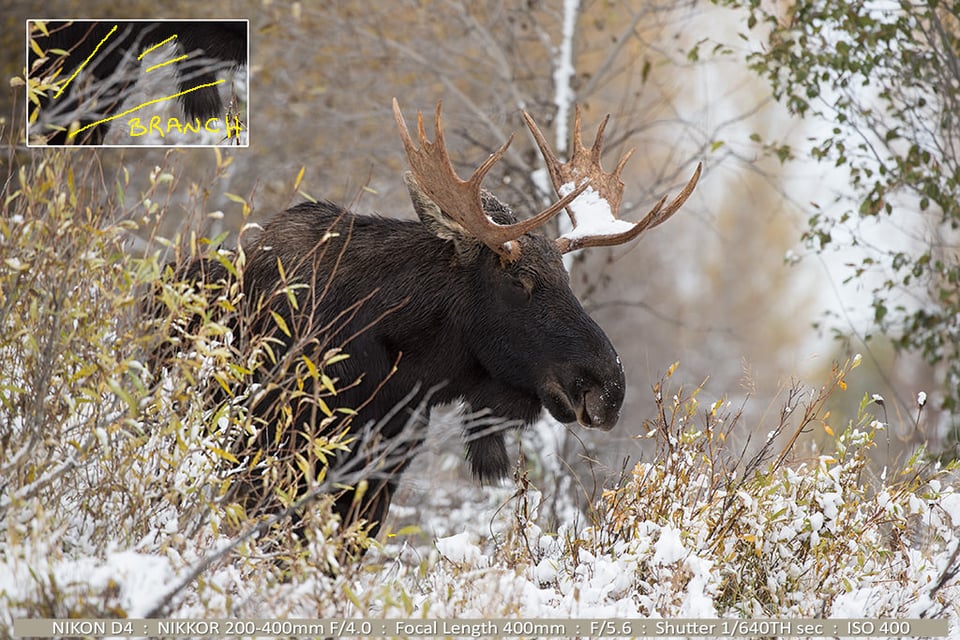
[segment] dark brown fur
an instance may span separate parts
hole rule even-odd
[[[393,443],[397,448],[387,460],[363,472],[370,485],[358,506],[349,491],[338,498],[335,508],[346,517],[360,516],[381,523],[398,479],[422,443],[431,406],[462,399],[472,412],[486,410],[498,420],[494,428],[470,422],[465,431],[467,457],[474,474],[484,482],[503,478],[511,468],[502,430],[536,421],[545,407],[562,423],[583,419],[575,407],[589,407],[588,425],[609,430],[616,421],[623,398],[624,378],[617,354],[601,329],[585,312],[569,288],[568,277],[554,243],[538,233],[521,237],[522,258],[507,265],[492,251],[467,236],[412,185],[410,190],[421,222],[355,215],[329,203],[301,204],[277,215],[248,249],[243,285],[251,333],[271,333],[284,343],[277,353],[305,354],[317,363],[329,348],[340,347],[351,357],[326,369],[345,388],[326,404],[360,410],[350,423],[362,440],[333,466],[369,460],[376,443]],[[288,281],[310,285],[297,290],[297,310],[292,308],[286,295],[277,295],[280,261]],[[253,409],[268,425],[276,418],[278,393],[262,398]],[[192,275],[209,280],[225,276],[225,270],[211,260],[193,264]],[[493,197],[485,194],[484,207],[497,222],[512,222],[513,214]],[[293,337],[282,336],[266,310],[255,311],[260,301],[283,317]],[[316,411],[292,408],[304,430],[317,419]],[[260,446],[273,447],[270,426],[264,431]],[[261,382],[280,374],[267,368],[260,372]]]

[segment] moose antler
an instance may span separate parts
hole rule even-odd
[[[430,142],[426,137],[422,113],[418,111],[418,147],[412,141],[396,97],[393,99],[393,109],[410,167],[417,183],[429,197],[444,213],[452,218],[474,237],[510,263],[520,257],[520,245],[516,240],[544,223],[573,201],[589,184],[585,182],[532,218],[511,225],[502,225],[492,221],[483,210],[481,198],[481,184],[488,171],[504,154],[512,141],[513,136],[476,169],[468,181],[461,180],[455,172],[446,149],[441,122],[441,102],[437,103],[435,122],[435,142]]]
[[[604,172],[601,166],[602,137],[610,115],[604,118],[597,132],[593,146],[589,150],[583,145],[581,130],[581,109],[577,105],[571,159],[561,164],[549,147],[541,131],[528,113],[523,112],[524,119],[542,153],[556,191],[561,196],[575,187],[589,184],[590,188],[584,197],[588,200],[566,207],[574,229],[554,241],[562,253],[588,247],[617,245],[631,241],[647,229],[655,227],[668,219],[685,203],[698,182],[703,164],[699,163],[692,177],[672,202],[664,208],[668,196],[664,195],[639,222],[632,224],[618,218],[624,185],[620,175],[625,165],[634,152],[633,148],[624,154],[612,172]],[[578,211],[582,219],[577,219]]]

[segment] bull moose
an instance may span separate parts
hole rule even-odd
[[[483,482],[501,479],[510,469],[503,430],[534,422],[545,408],[559,421],[607,431],[617,423],[625,393],[624,371],[614,346],[572,293],[561,255],[577,249],[625,243],[666,220],[684,204],[698,182],[701,166],[670,205],[665,195],[637,224],[617,218],[624,185],[620,177],[629,153],[608,173],[599,165],[605,119],[590,150],[583,146],[578,108],[571,159],[562,164],[550,150],[539,128],[525,112],[524,118],[542,153],[560,199],[529,219],[519,221],[510,208],[480,186],[485,176],[506,151],[512,137],[465,181],[456,176],[446,149],[439,102],[436,110],[435,141],[429,141],[419,112],[417,143],[411,137],[396,99],[392,105],[410,169],[403,177],[419,221],[357,215],[329,202],[302,203],[275,216],[245,249],[246,262],[240,281],[249,331],[274,336],[273,361],[301,362],[303,356],[319,364],[334,347],[350,357],[330,358],[324,374],[341,386],[336,395],[327,395],[324,406],[351,409],[341,420],[355,437],[348,452],[341,452],[327,470],[328,485],[339,492],[333,508],[345,519],[365,518],[376,529],[383,520],[399,478],[423,442],[431,406],[458,400],[484,420],[468,420],[464,430],[466,457],[474,475]],[[314,404],[288,400],[319,391],[317,377],[301,376],[297,392],[284,397],[267,369],[259,375],[266,384],[251,410],[263,425],[255,445],[262,451],[308,449],[307,434],[317,435],[317,423],[334,426]],[[214,259],[193,262],[189,277],[203,281],[230,280],[225,267]],[[536,230],[564,208],[572,218],[574,230],[553,241]],[[362,469],[363,495],[334,481],[336,469]],[[591,211],[577,203],[590,194],[605,207],[606,220],[586,220]],[[261,497],[271,492],[270,479],[254,473],[253,493]],[[276,425],[282,421],[295,427],[278,436]]]

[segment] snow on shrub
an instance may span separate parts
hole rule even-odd
[[[426,575],[411,582],[420,599],[405,598],[406,607],[377,607],[371,603],[397,601],[396,589],[409,594],[411,578],[370,589],[361,609],[365,615],[452,617],[567,617],[950,617],[954,634],[960,633],[960,597],[957,518],[960,502],[954,464],[941,468],[918,451],[890,478],[873,478],[869,454],[884,426],[869,413],[870,398],[865,396],[857,414],[836,437],[824,405],[840,389],[856,362],[835,368],[825,386],[811,390],[791,388],[778,423],[758,450],[749,455],[731,445],[740,415],[729,413],[729,403],[720,400],[704,410],[696,400],[698,393],[669,392],[663,380],[653,390],[659,408],[646,430],[660,443],[655,459],[635,465],[616,487],[608,490],[594,510],[592,524],[579,530],[563,526],[556,535],[547,535],[536,522],[542,496],[522,481],[514,500],[513,526],[489,541],[482,556],[464,553],[466,532],[437,542],[442,556],[456,548],[457,562],[432,564]],[[815,427],[827,435],[828,450],[803,456],[795,450],[798,435]]]
[[[233,434],[249,434],[243,393],[210,406],[210,394],[242,379],[255,364],[240,358],[223,315],[232,312],[235,290],[201,291],[176,281],[155,257],[131,256],[127,235],[156,218],[176,181],[169,167],[155,169],[148,192],[127,204],[74,186],[101,182],[73,172],[105,170],[61,151],[42,154],[7,181],[0,231],[0,437],[0,625],[10,626],[14,617],[117,617],[158,615],[178,617],[660,617],[949,617],[956,638],[960,613],[958,538],[960,505],[955,464],[940,468],[922,453],[874,478],[868,455],[886,426],[871,415],[869,396],[849,424],[837,423],[824,408],[857,362],[836,368],[822,388],[788,390],[778,422],[753,451],[738,445],[741,416],[725,400],[701,407],[698,393],[669,388],[673,368],[654,388],[655,416],[637,430],[657,443],[656,457],[632,466],[579,521],[570,499],[575,481],[545,481],[545,497],[521,469],[516,487],[493,488],[436,483],[429,492],[431,504],[417,505],[418,525],[389,532],[362,563],[350,558],[370,543],[360,522],[344,532],[322,497],[306,511],[307,540],[292,537],[282,519],[252,519],[230,494],[237,467],[229,446]],[[152,370],[146,355],[164,338],[177,354],[165,371]],[[146,291],[159,292],[164,312],[146,323],[139,310]],[[541,516],[546,496],[563,525],[551,532]],[[822,449],[801,451],[799,435],[815,429]],[[316,445],[326,456],[346,443],[329,439]],[[120,192],[128,187],[123,169],[114,178]],[[296,507],[301,496],[284,494],[286,503]]]

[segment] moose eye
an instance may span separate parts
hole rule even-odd
[[[505,296],[510,303],[518,305],[526,303],[530,299],[532,291],[532,284],[520,278],[510,278],[505,289]]]

